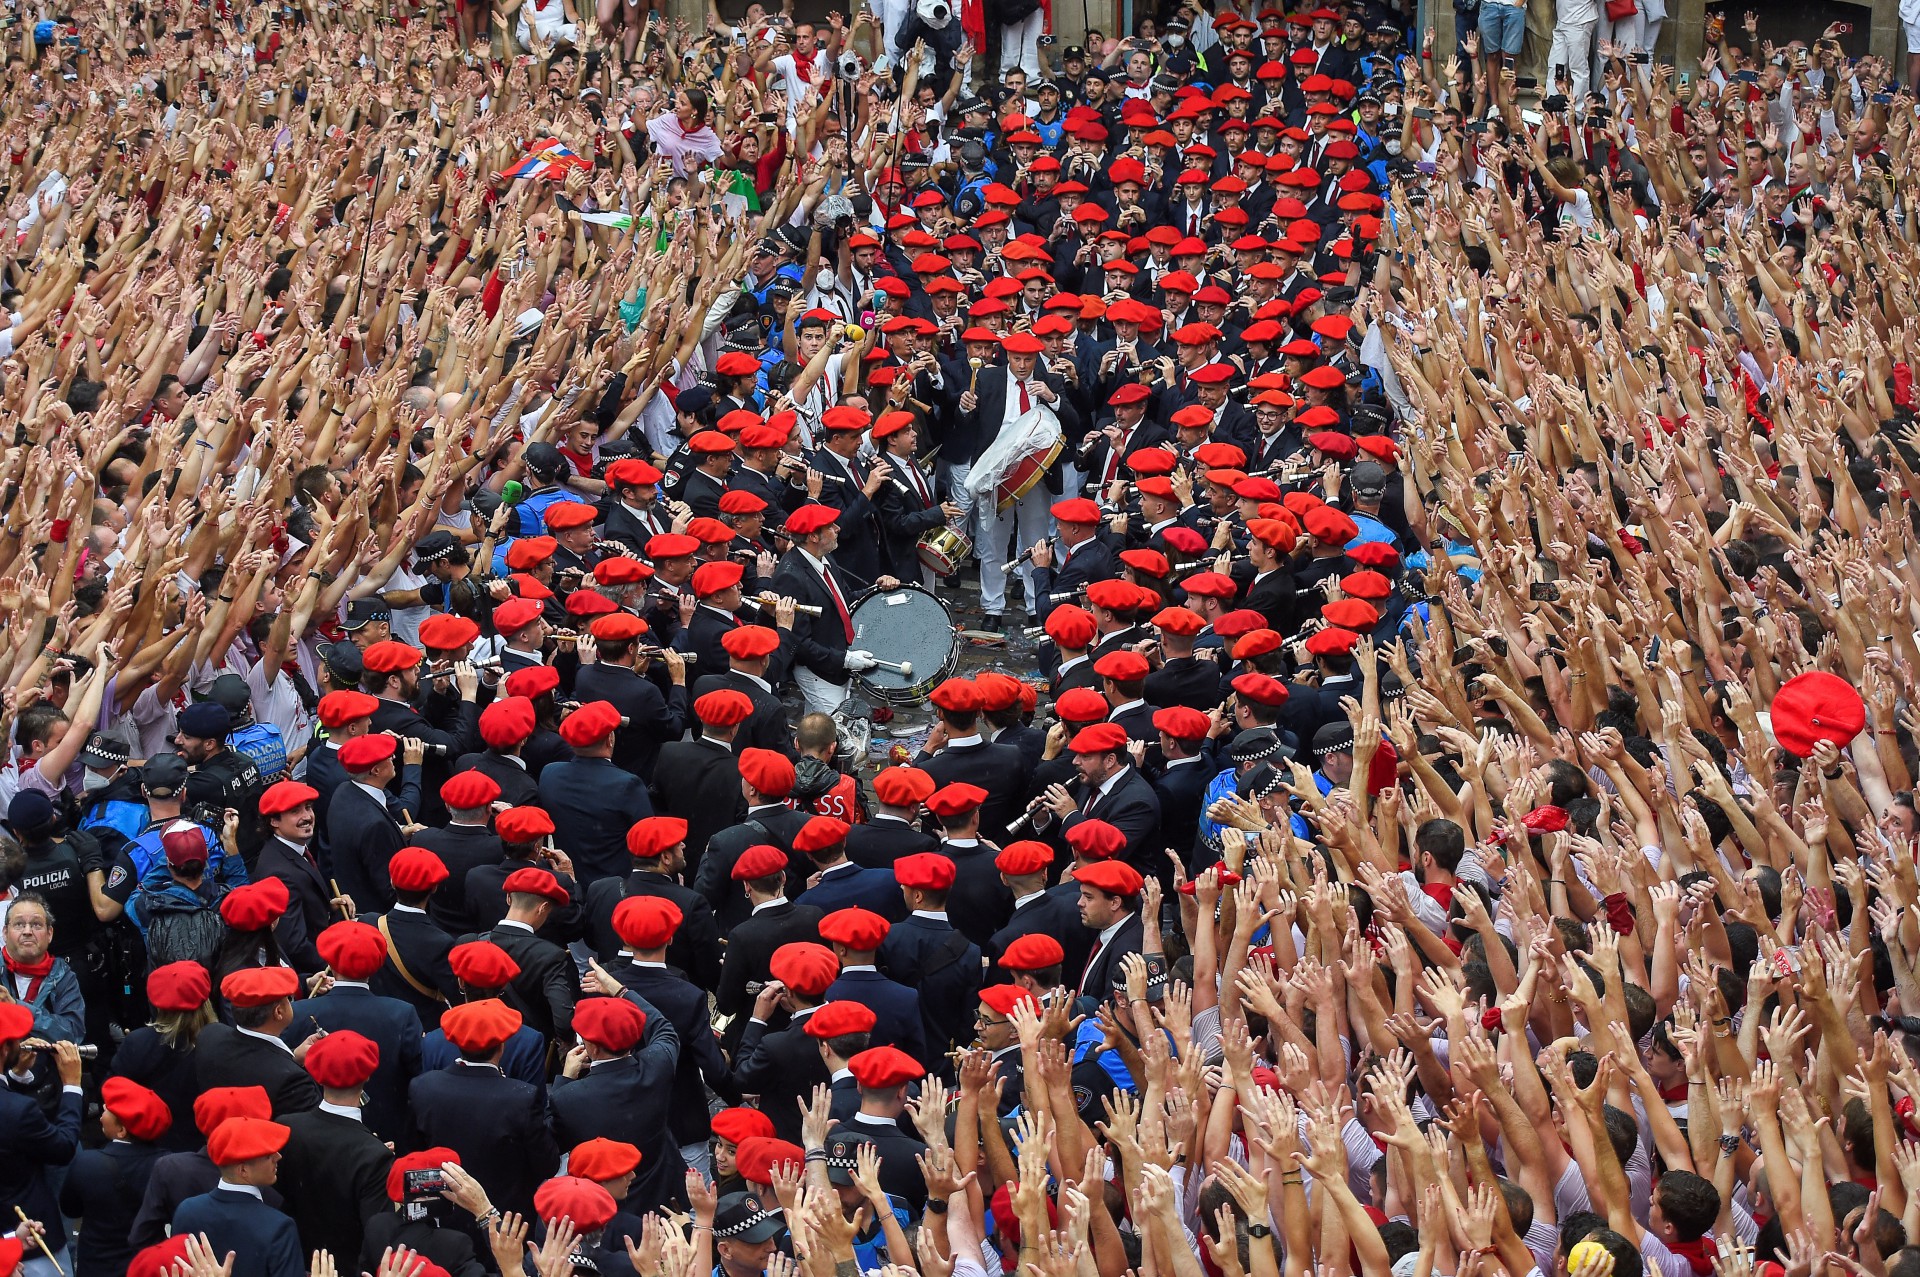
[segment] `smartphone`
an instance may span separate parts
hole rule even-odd
[[[1839,35],[1852,34],[1854,30],[1853,24],[1849,22],[1841,22],[1833,25],[1832,30]]]
[[[1433,117],[1433,112],[1430,108],[1422,107],[1414,107],[1411,112],[1412,118],[1424,120],[1431,120]]]
[[[1537,77],[1531,76],[1516,76],[1516,87],[1523,90],[1537,88],[1538,86],[1538,81]]]
[[[1470,122],[1467,126],[1467,132],[1478,134],[1483,134],[1489,131],[1490,126],[1490,122],[1484,119]]]
[[[1559,590],[1557,582],[1547,581],[1540,581],[1529,584],[1529,600],[1534,601],[1546,601],[1553,602],[1559,600]]]
[[[1886,105],[1891,104],[1894,100],[1894,94],[1886,92],[1873,94],[1871,100],[1876,104]]]
[[[406,1201],[421,1201],[439,1197],[446,1187],[445,1170],[438,1168],[406,1170],[403,1174],[403,1194]]]
[[[1506,463],[1509,470],[1518,469],[1524,462],[1526,454],[1520,450],[1512,450],[1507,453]]]
[[[1650,55],[1647,50],[1637,49],[1630,52],[1628,56],[1628,61],[1635,64],[1645,64],[1650,62]]]
[[[1749,84],[1757,84],[1759,80],[1758,73],[1752,70],[1741,70],[1735,72],[1732,78],[1736,81]]]

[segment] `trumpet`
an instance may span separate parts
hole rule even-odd
[[[751,604],[763,611],[773,611],[779,601],[779,596],[771,594],[761,595],[743,598],[743,603]],[[824,615],[824,607],[797,603],[793,605],[795,611],[800,614],[816,617]]]

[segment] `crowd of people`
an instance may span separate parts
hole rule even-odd
[[[1920,879],[1916,864],[1920,547],[1912,514],[1920,212],[1911,85],[1834,26],[1811,44],[1712,22],[1697,71],[1657,52],[1661,0],[1559,1],[1542,82],[1521,75],[1526,6],[1455,3],[1457,42],[1374,0],[1289,12],[1183,0],[1065,46],[1042,0],[893,0],[812,23],[758,3],[690,25],[644,0],[75,4],[6,18],[0,197],[0,485],[0,892],[0,1277],[575,1277],[1920,1277]],[[933,617],[934,657],[904,659],[895,613]],[[875,723],[926,735],[869,751]]]

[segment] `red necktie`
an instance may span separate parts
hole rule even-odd
[[[1023,415],[1031,410],[1031,399],[1026,382],[1022,380],[1017,383],[1019,388],[1019,403],[1020,411]]]
[[[1195,212],[1190,212],[1188,222],[1188,236],[1198,238],[1199,234],[1199,215]]]
[[[1117,472],[1124,448],[1124,439],[1110,448],[1102,482],[1103,486],[1113,483],[1117,476]]]
[[[844,598],[832,576],[830,568],[823,567],[822,572],[823,579],[833,599],[843,625],[846,640],[850,645],[854,640],[854,627]]]

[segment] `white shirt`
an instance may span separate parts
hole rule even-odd
[[[236,1032],[273,1044],[291,1056],[293,1051],[278,1037],[243,1028],[236,1027]]]
[[[355,1121],[364,1121],[361,1109],[356,1106],[344,1106],[322,1101],[317,1107],[322,1111],[349,1118]]]
[[[752,913],[756,914],[766,909],[786,904],[787,900],[785,896],[781,895],[753,907]]]

